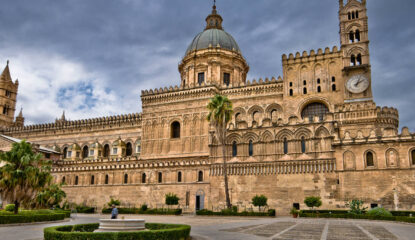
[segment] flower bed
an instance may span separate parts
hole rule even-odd
[[[350,213],[342,214],[319,213],[308,213],[300,212],[299,216],[301,217],[312,218],[335,218],[356,219],[361,219],[376,220],[397,221],[413,223],[415,223],[415,217],[399,216],[388,216],[390,217],[384,216],[370,216],[363,214],[354,214]]]
[[[140,208],[118,208],[118,213],[121,214],[139,214],[158,215],[181,215],[182,213],[182,209],[149,209],[145,210],[145,211]],[[112,210],[111,208],[104,208],[102,211],[103,214],[110,214]]]
[[[74,239],[81,240],[96,240],[100,239],[113,240],[128,240],[132,239],[143,240],[189,240],[191,227],[187,225],[166,224],[152,223],[146,223],[145,226],[148,230],[133,232],[103,232],[93,233],[94,230],[98,229],[99,223],[93,224],[72,225],[50,227],[44,229],[44,240],[70,240]]]
[[[205,210],[200,210],[196,212],[197,215],[214,216],[265,216],[274,217],[276,216],[276,212],[275,209],[270,209],[266,212],[246,212],[248,211],[238,212],[230,210],[223,210],[220,212],[214,212],[209,210],[203,209]]]

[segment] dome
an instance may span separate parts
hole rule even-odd
[[[221,48],[233,51],[237,51],[240,52],[240,49],[234,38],[228,33],[221,29],[211,28],[212,29],[207,29],[197,35],[189,46],[186,52],[186,56],[190,52],[196,50],[206,49],[210,46],[215,48],[218,44]]]

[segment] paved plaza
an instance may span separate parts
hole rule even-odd
[[[148,222],[159,222],[183,224],[187,224],[192,226],[192,230],[191,234],[194,240],[237,240],[241,239],[256,240],[294,240],[298,239],[317,240],[323,239],[334,240],[392,240],[396,239],[409,240],[415,239],[415,225],[411,224],[380,221],[352,220],[324,219],[294,219],[289,217],[269,218],[241,217],[205,217],[188,215],[186,216],[160,216],[138,215],[124,215],[125,218],[135,218],[144,219]],[[50,226],[89,223],[93,223],[98,222],[100,218],[108,218],[108,215],[92,214],[94,215],[78,214],[69,221],[65,222],[50,224],[42,224],[19,226],[6,226],[0,227],[0,240],[38,240],[43,239],[43,228]]]

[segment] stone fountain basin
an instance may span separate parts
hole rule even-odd
[[[140,231],[145,230],[145,220],[143,219],[100,219],[100,224],[98,229],[93,232],[123,232]]]

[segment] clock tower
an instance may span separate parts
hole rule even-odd
[[[368,21],[366,4],[366,0],[348,0],[345,5],[343,0],[339,0],[340,38],[343,62],[343,77],[345,81],[345,101],[348,102],[372,100],[371,81],[371,72],[369,48],[368,29]]]

